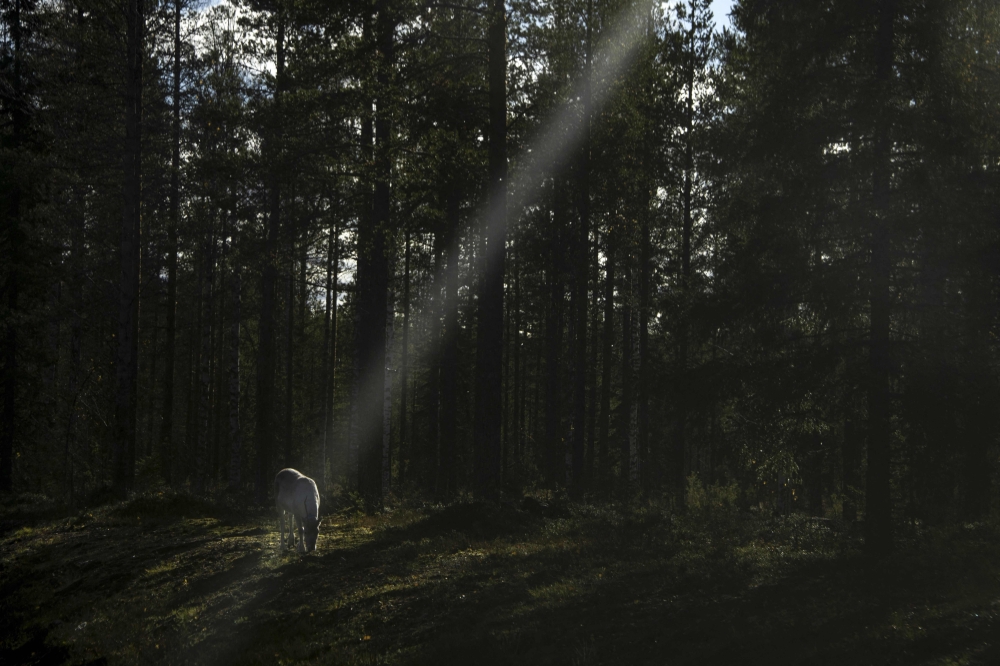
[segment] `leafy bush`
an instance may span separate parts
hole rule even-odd
[[[695,472],[687,476],[686,505],[689,511],[707,517],[734,513],[737,509],[740,491],[738,486],[735,482],[727,485],[715,484],[705,486]]]

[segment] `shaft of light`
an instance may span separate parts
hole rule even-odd
[[[518,165],[512,170],[508,193],[509,229],[512,236],[516,233],[524,209],[532,204],[541,192],[546,172],[565,161],[579,146],[584,137],[586,124],[576,100],[582,99],[586,82],[582,76],[572,88],[572,93],[542,125],[527,149],[518,156]],[[647,35],[647,19],[652,8],[648,1],[629,3],[619,15],[594,58],[591,80],[591,110],[596,114],[610,98],[616,83],[629,69]],[[384,382],[385,368],[364,368],[358,395],[375,395],[374,390]],[[493,237],[491,224],[503,223],[490,208],[484,208],[473,218],[484,237]],[[418,366],[439,354],[444,336],[426,347],[421,354],[410,353],[410,366]],[[368,442],[375,430],[382,431],[382,417],[358,425],[353,442]],[[438,307],[422,307],[422,317],[442,316],[458,305],[458,298],[445,301]],[[449,271],[457,271],[459,267],[450,265],[435,276],[431,293],[440,295]],[[489,248],[488,252],[506,251],[505,243]],[[480,256],[476,258],[482,268],[487,257]],[[459,244],[461,234],[456,234],[453,243]],[[417,321],[410,324],[419,330]],[[457,251],[450,256],[460,256]]]

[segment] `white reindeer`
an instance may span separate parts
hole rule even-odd
[[[319,494],[315,481],[292,469],[283,469],[275,477],[276,506],[278,510],[281,549],[290,548],[296,545],[295,532],[299,534],[298,551],[302,553],[315,550],[320,523],[318,515],[320,500]],[[285,516],[286,512],[289,520],[287,542],[285,536]]]

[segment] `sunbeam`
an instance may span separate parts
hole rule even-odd
[[[515,237],[524,212],[541,193],[546,174],[556,165],[566,160],[581,145],[586,127],[580,105],[587,83],[585,76],[579,76],[565,101],[553,111],[524,150],[513,161],[506,201],[507,217],[485,205],[473,217],[472,224],[485,239],[506,236],[506,242],[488,244],[486,251],[477,256],[476,275],[488,280],[487,268],[497,264],[491,253],[506,252],[508,241]],[[618,15],[594,56],[591,77],[591,95],[592,113],[599,113],[615,91],[616,85],[635,60],[641,46],[649,36],[648,18],[654,7],[647,1],[629,3]],[[362,442],[369,442],[384,427],[380,411],[376,417],[375,410],[354,410],[353,418],[366,411],[370,416],[362,422],[354,422],[349,439],[348,465],[358,460],[359,453],[355,448]],[[357,395],[362,396],[381,395],[386,369],[379,367],[363,369]],[[445,317],[460,304],[455,297],[441,301],[440,306],[422,308],[423,322],[410,323],[417,328],[433,316]],[[410,363],[415,366],[426,362],[441,351],[442,338],[425,347],[421,355],[411,353]],[[458,271],[458,265],[450,264],[435,276],[431,293],[440,295],[451,271]],[[459,245],[461,235],[457,233],[451,243]],[[456,246],[449,256],[460,256]],[[507,226],[506,233],[497,227]]]

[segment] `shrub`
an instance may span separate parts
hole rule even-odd
[[[696,514],[702,514],[708,517],[720,514],[729,514],[736,511],[739,497],[739,489],[736,483],[725,485],[718,484],[704,485],[696,473],[692,473],[687,478],[686,505],[689,511]]]

